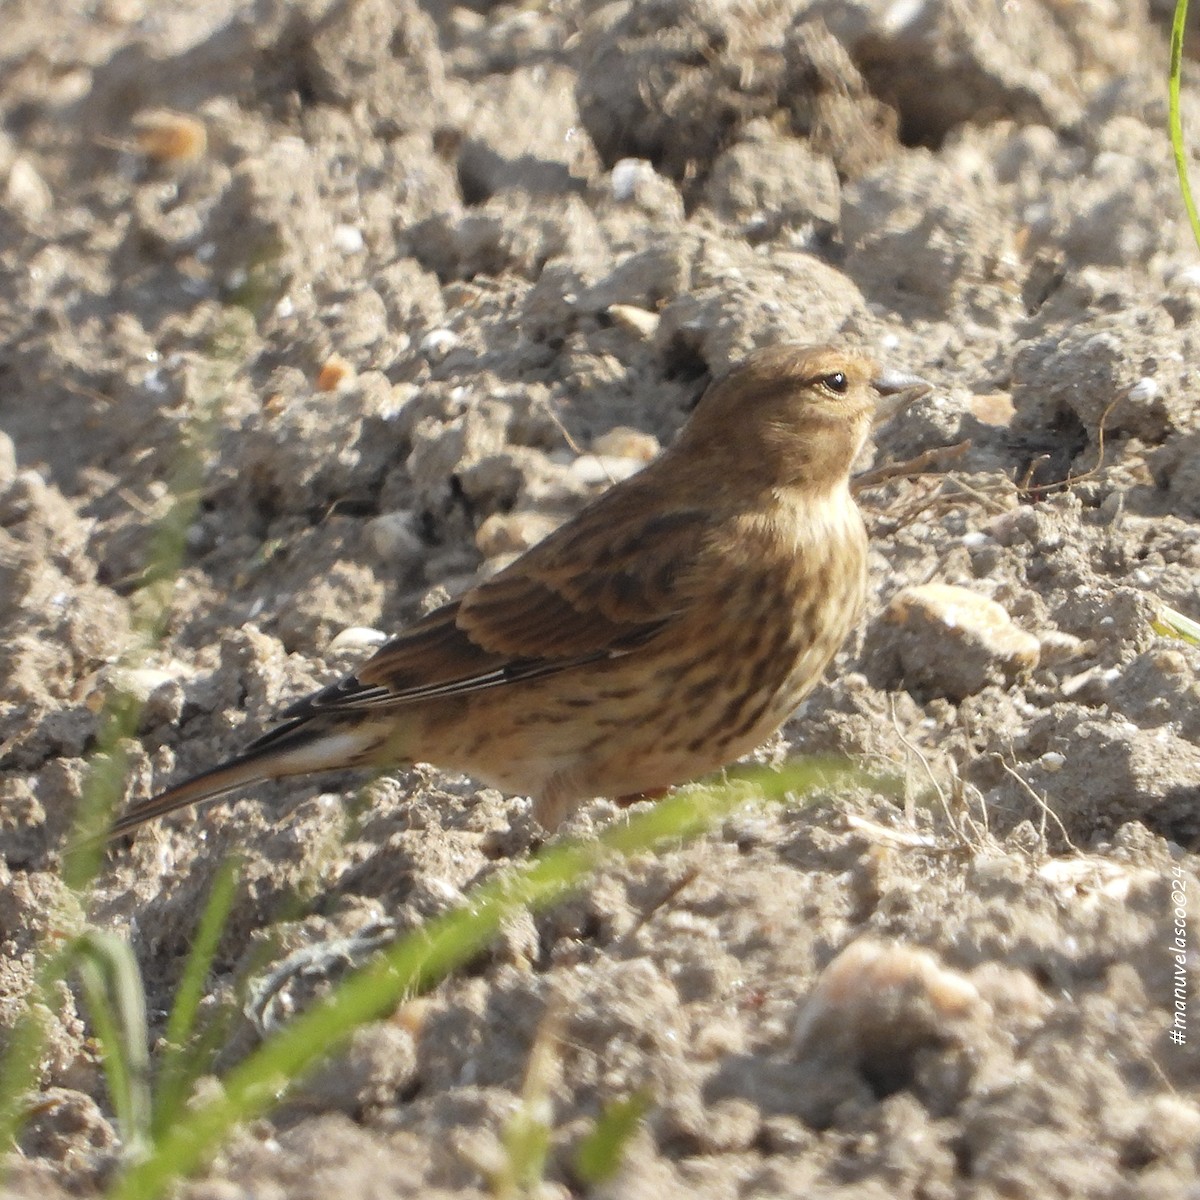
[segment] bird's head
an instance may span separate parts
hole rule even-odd
[[[777,345],[752,352],[744,361],[710,385],[697,406],[683,434],[694,456],[703,456],[717,471],[732,472],[737,479],[753,479],[767,488],[798,487],[819,492],[844,484],[873,424],[886,419],[906,403],[930,391],[930,384],[915,376],[882,372],[868,356],[853,350],[828,346]]]

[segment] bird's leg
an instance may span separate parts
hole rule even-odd
[[[551,833],[579,807],[581,793],[579,785],[579,770],[572,768],[565,768],[554,772],[545,782],[533,799],[532,815],[535,820],[546,832]]]

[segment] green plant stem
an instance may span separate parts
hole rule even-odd
[[[620,1169],[627,1146],[636,1133],[654,1098],[649,1088],[643,1087],[632,1094],[609,1103],[601,1113],[592,1131],[584,1138],[575,1155],[574,1172],[584,1184],[593,1187],[612,1179]]]
[[[302,1014],[225,1076],[220,1095],[186,1112],[158,1139],[148,1157],[127,1170],[108,1192],[109,1200],[150,1200],[161,1195],[171,1184],[202,1166],[234,1124],[265,1113],[305,1074],[342,1045],[359,1026],[389,1014],[403,998],[428,987],[473,958],[486,946],[506,919],[523,908],[543,909],[582,884],[594,869],[617,854],[627,856],[652,849],[665,841],[689,838],[711,827],[747,801],[748,787],[727,785],[686,791],[667,797],[649,810],[613,824],[593,840],[553,845],[524,866],[497,876],[475,889],[464,906],[440,917],[383,952],[377,960],[352,974],[321,1004]],[[830,764],[798,764],[778,774],[757,770],[752,776],[756,795],[775,801],[829,781]],[[841,784],[853,776],[841,767]]]
[[[72,954],[68,948],[46,953],[27,999],[24,1013],[11,1031],[0,1065],[0,1154],[7,1152],[14,1144],[24,1122],[30,1091],[36,1086],[46,1034],[44,1017],[53,1017],[57,1009],[56,997],[72,963]],[[0,1166],[0,1188],[3,1184],[3,1170]]]
[[[140,971],[128,943],[112,933],[91,929],[76,938],[72,954],[88,1003],[91,1019],[101,1046],[108,1086],[127,1155],[140,1156],[149,1145],[151,1133],[151,1104],[149,1059],[144,989]]]
[[[1200,248],[1200,219],[1190,185],[1186,151],[1184,147],[1180,101],[1184,31],[1188,7],[1188,0],[1177,0],[1172,27],[1170,45],[1169,94],[1169,133],[1184,202],[1195,240]]]
[[[171,581],[177,576],[186,551],[186,535],[198,511],[203,477],[203,451],[215,438],[226,388],[242,362],[254,314],[231,308],[213,341],[212,358],[198,403],[199,413],[181,438],[182,444],[169,482],[170,508],[159,524],[134,604],[132,638],[123,658],[126,666],[138,666],[161,637],[168,619]],[[139,706],[128,696],[116,695],[110,701],[100,723],[97,749],[90,758],[82,796],[64,855],[62,881],[78,899],[80,912],[86,911],[91,885],[101,865],[105,849],[101,836],[123,791],[128,763],[125,741],[136,733]],[[25,1119],[31,1090],[37,1085],[47,1032],[46,1015],[58,1012],[60,990],[77,961],[77,942],[64,946],[49,942],[40,950],[40,963],[26,998],[26,1015],[17,1022],[0,1057],[0,1156],[13,1147]],[[122,1074],[128,1064],[116,1064],[118,1087],[123,1087]],[[6,1166],[0,1157],[0,1189]]]
[[[241,864],[240,858],[233,857],[223,862],[215,878],[191,946],[168,1020],[165,1036],[166,1048],[156,1079],[153,1132],[156,1137],[174,1123],[190,1088],[211,1053],[211,1026],[202,1037],[196,1037],[196,1024],[205,984],[233,905]]]

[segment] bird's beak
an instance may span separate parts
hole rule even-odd
[[[884,424],[905,409],[908,405],[932,391],[932,385],[921,377],[908,373],[887,371],[880,374],[871,383],[879,396],[872,424],[875,428]]]

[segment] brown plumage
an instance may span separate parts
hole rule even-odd
[[[883,375],[860,353],[829,347],[778,346],[756,352],[708,389],[675,443],[643,471],[615,486],[511,565],[398,634],[353,674],[290,707],[277,727],[230,760],[131,808],[113,827],[114,836],[170,811],[262,780],[322,770],[424,761],[465,773],[509,793],[532,795],[539,823],[551,830],[584,798],[653,792],[713,770],[752,750],[783,722],[818,679],[858,617],[865,596],[866,534],[849,489],[849,471],[885,396],[903,400],[929,390],[915,377]]]

